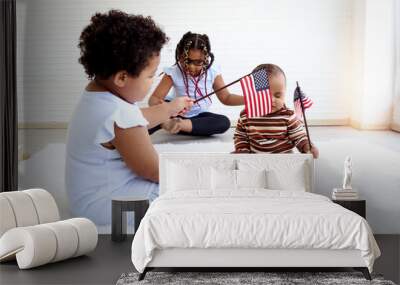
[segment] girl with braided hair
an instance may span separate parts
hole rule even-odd
[[[197,34],[189,31],[184,35],[177,45],[175,55],[175,64],[164,69],[164,75],[159,84],[149,99],[149,105],[156,105],[171,100],[175,97],[187,96],[195,100],[226,85],[220,72],[214,65],[214,56],[211,50],[210,40],[206,34]],[[208,110],[212,103],[213,98],[209,97],[193,105],[190,111],[176,118],[171,118],[155,128],[149,130],[150,133],[162,128],[172,133],[184,134],[198,136],[207,136],[224,133],[230,126],[230,121],[226,116],[209,112]],[[216,93],[217,97],[223,104],[232,106],[245,104],[242,96],[231,94],[226,88]],[[171,96],[167,96],[172,86],[176,93]]]

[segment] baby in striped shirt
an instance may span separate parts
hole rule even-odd
[[[286,77],[283,71],[279,66],[272,64],[261,64],[254,69],[253,72],[261,69],[265,69],[269,75],[270,90],[272,98],[272,113],[260,117],[248,118],[244,109],[241,111],[234,135],[234,143],[235,149],[234,153],[292,153],[295,146],[300,153],[312,153],[314,158],[318,158],[319,152],[317,148],[312,144],[311,149],[304,126],[302,121],[297,118],[294,111],[289,109],[285,105]]]

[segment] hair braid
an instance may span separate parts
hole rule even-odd
[[[214,55],[211,51],[211,46],[209,38],[206,34],[198,34],[194,33],[190,32],[185,33],[177,45],[175,53],[175,60],[176,60],[175,64],[178,64],[182,56],[186,59],[188,58],[188,54],[191,49],[200,49],[203,53],[205,58],[204,71],[208,70],[214,62]]]

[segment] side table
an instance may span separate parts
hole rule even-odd
[[[356,200],[332,200],[333,202],[338,204],[345,208],[354,212],[361,216],[361,217],[366,218],[366,200],[362,200],[358,199]]]
[[[126,232],[127,226],[127,218],[126,211],[134,211],[134,224],[135,234],[139,226],[140,222],[144,216],[149,206],[149,202],[147,198],[139,197],[124,197],[122,198],[112,198],[112,233],[111,237],[112,241],[121,241],[125,240],[127,236]]]

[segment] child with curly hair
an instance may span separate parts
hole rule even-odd
[[[158,156],[149,137],[147,126],[152,127],[190,109],[192,102],[188,97],[181,97],[169,102],[147,108],[139,109],[137,102],[143,100],[150,88],[160,61],[160,50],[167,40],[165,33],[157,26],[151,18],[138,15],[130,15],[114,9],[106,13],[97,13],[91,18],[91,22],[81,33],[79,44],[81,55],[79,61],[83,66],[90,80],[83,93],[70,121],[66,149],[66,185],[72,214],[89,218],[99,225],[106,225],[111,223],[111,197],[137,196],[146,197],[151,201],[158,196]]]
[[[319,154],[318,148],[311,144],[311,149],[303,123],[298,119],[293,111],[287,108],[285,104],[286,84],[286,77],[284,72],[279,66],[272,64],[261,64],[254,69],[253,72],[263,69],[267,71],[270,87],[270,91],[272,98],[272,112],[266,115],[260,117],[248,118],[244,109],[240,114],[234,135],[234,139],[235,153],[291,153],[295,147],[302,153],[312,153],[314,158],[318,158]]]
[[[165,100],[169,100],[183,96],[187,96],[195,100],[213,91],[225,86],[220,70],[214,65],[214,56],[211,50],[211,45],[208,35],[186,32],[177,45],[175,55],[175,64],[164,69],[164,75],[159,84],[152,94],[149,100],[149,105],[155,105],[163,103]],[[171,118],[156,128],[151,129],[150,133],[162,128],[172,133],[176,133],[197,136],[207,136],[224,133],[230,126],[230,121],[226,116],[209,112],[208,110],[212,103],[212,98],[209,97],[194,104],[190,111],[178,118]],[[216,92],[217,97],[223,104],[232,106],[245,104],[243,96],[231,94],[226,88]],[[172,87],[174,87],[174,95],[171,97],[166,97]]]

